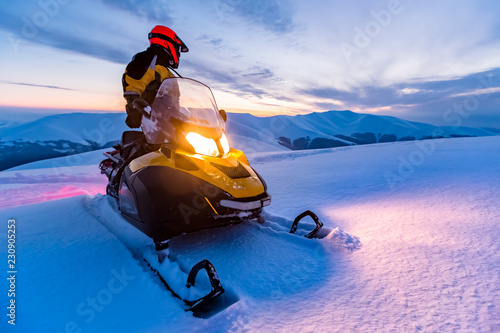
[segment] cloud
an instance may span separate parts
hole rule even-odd
[[[219,13],[219,17],[225,15],[228,13],[237,15],[249,21],[263,26],[269,30],[278,33],[285,33],[290,31],[294,28],[293,21],[293,17],[295,5],[295,2],[290,0],[214,0],[214,6]]]
[[[269,69],[267,68],[263,68],[255,66],[256,67],[251,68],[249,73],[244,74],[243,76],[246,77],[257,77],[267,79],[274,77],[274,76],[273,72]]]
[[[138,4],[134,12],[132,1],[123,2],[104,0],[106,4],[98,0],[89,1],[75,0],[59,5],[57,1],[51,2],[35,1],[26,3],[14,2],[2,3],[0,29],[5,30],[12,41],[19,44],[26,42],[44,45],[63,50],[71,51],[97,58],[117,63],[128,63],[133,53],[129,50],[141,39],[140,34],[144,35],[142,39],[146,41],[147,31],[142,31],[140,25],[145,23],[138,18],[147,18],[162,15],[149,11],[145,11],[145,4]],[[55,5],[45,6],[46,2]],[[136,22],[130,26],[129,22]]]
[[[131,54],[114,43],[108,43],[108,42],[95,39],[83,38],[81,36],[69,35],[59,31],[50,33],[42,31],[37,37],[39,41],[45,45],[65,50],[76,52],[97,58],[106,60],[117,63],[127,63],[131,58]]]
[[[201,63],[193,62],[189,60],[184,60],[182,65],[186,68],[189,68],[189,72],[197,73],[197,77],[202,77],[204,82],[206,82],[213,88],[217,88],[224,91],[231,92],[241,95],[246,95],[250,97],[254,96],[259,97],[265,97],[268,93],[263,89],[258,87],[254,82],[250,82],[244,78],[244,74],[241,72],[237,73],[228,71],[228,68],[219,67],[215,67]]]
[[[401,10],[381,24],[380,13],[388,13],[388,5],[391,1],[360,0],[353,2],[336,2],[324,0],[319,0],[313,5],[300,1],[301,5],[294,20],[301,24],[295,35],[305,51],[304,54],[295,53],[296,58],[307,57],[307,71],[294,72],[304,83],[321,88],[327,86],[341,90],[352,90],[371,85],[378,86],[389,86],[421,79],[425,81],[450,79],[484,71],[498,66],[498,53],[500,49],[498,26],[500,21],[495,13],[500,9],[500,3],[487,2],[488,4],[467,0],[463,1],[460,6],[455,6],[449,1],[433,2],[401,0]],[[358,52],[353,54],[349,62],[344,56],[340,47],[344,42],[357,47]]]
[[[45,2],[32,1],[27,3],[11,2],[2,5],[0,27],[18,39],[64,50],[72,51],[117,63],[127,63],[134,54],[147,46],[147,33],[154,24],[173,26],[181,32],[192,30],[215,29],[221,33],[217,36],[202,34],[197,40],[219,48],[224,47],[226,52],[231,52],[235,46],[225,40],[220,26],[209,20],[207,27],[203,27],[198,18],[202,16],[213,15],[204,11],[203,8],[217,11],[222,5],[224,9],[223,16],[232,20],[238,18],[276,33],[286,32],[292,30],[293,5],[291,0],[252,1],[244,0],[216,0],[212,3],[202,6],[192,6],[193,1],[186,3],[177,3],[166,1],[146,0],[142,1],[130,0],[73,0],[65,4],[58,4],[54,7],[45,7],[40,4]],[[190,44],[188,33],[184,39]],[[180,19],[187,14],[187,20]],[[236,58],[238,53],[232,53]]]
[[[399,104],[422,104],[431,101],[448,100],[455,97],[470,95],[475,92],[486,93],[497,92],[500,88],[500,68],[492,70],[468,75],[454,79],[446,80],[407,82],[386,87],[372,86],[366,86],[350,91],[345,91],[329,87],[318,88],[303,90],[303,93],[321,98],[328,98],[343,101],[348,104],[366,106],[379,106]]]
[[[15,82],[3,80],[0,80],[0,83],[4,84],[17,85],[27,86],[36,87],[46,88],[63,90],[74,91],[75,89],[60,87],[59,86],[45,85],[36,84],[19,82]]]
[[[125,10],[132,14],[136,16],[148,18],[151,21],[156,21],[161,22],[162,25],[170,25],[173,21],[169,13],[171,13],[171,7],[167,0],[143,0],[139,1],[133,0],[101,0],[104,4],[114,8]]]
[[[213,38],[206,34],[203,34],[197,38],[199,40],[209,44],[213,46],[218,47],[222,45],[223,41],[223,39],[221,38]]]
[[[500,91],[500,87],[496,87],[494,88],[487,88],[479,89],[467,92],[459,93],[451,95],[451,97],[457,97],[478,96],[488,94],[499,93]]]
[[[398,91],[398,93],[402,95],[414,94],[422,92],[422,90],[421,89],[413,88],[404,88]]]
[[[329,107],[327,100],[341,100],[347,108],[361,112],[382,111],[386,114],[397,116],[406,119],[445,125],[455,125],[460,121],[460,125],[475,126],[484,125],[484,120],[489,119],[493,127],[500,127],[500,117],[498,113],[500,109],[500,68],[447,80],[408,82],[387,87],[368,86],[348,91],[327,87],[303,90],[302,93],[318,98],[317,106],[329,109],[339,109],[335,107]]]

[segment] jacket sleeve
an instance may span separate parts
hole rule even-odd
[[[132,95],[141,96],[145,90],[147,85],[152,82],[155,78],[155,73],[154,64],[152,64],[153,58],[151,55],[146,52],[142,52],[135,55],[132,60],[128,65],[124,74],[123,73],[122,81],[123,89],[125,98]]]

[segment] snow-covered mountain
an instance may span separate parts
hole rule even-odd
[[[258,117],[248,114],[229,114],[227,128],[229,139],[234,147],[250,152],[261,152],[281,150],[293,150],[336,147],[385,142],[404,141],[444,137],[479,136],[499,135],[500,130],[463,127],[439,127],[427,124],[407,121],[395,117],[360,114],[349,111],[331,111],[297,116],[286,116]],[[119,140],[123,131],[128,130],[124,122],[125,113],[71,113],[48,116],[19,125],[11,124],[0,128],[0,150],[1,170],[32,161],[89,151],[111,146]]]
[[[123,131],[127,129],[123,113],[71,113],[47,116],[33,121],[20,124],[11,124],[0,128],[0,171],[21,164],[43,159],[81,153],[111,146],[119,140]]]
[[[294,150],[301,149],[328,148],[349,145],[401,141],[407,141],[443,137],[480,136],[489,136],[498,134],[495,130],[469,127],[439,127],[423,123],[407,121],[396,117],[354,113],[350,111],[331,111],[304,115],[290,116],[256,117],[249,114],[232,114],[228,119],[228,130],[231,135],[237,134],[241,136],[267,142],[271,144],[278,142],[282,145]]]

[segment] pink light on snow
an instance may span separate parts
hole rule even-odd
[[[1,191],[0,192],[3,199],[0,203],[0,209],[23,205],[34,204],[42,202],[58,200],[81,195],[89,195],[93,196],[97,194],[105,194],[105,189],[101,186],[92,186],[92,185],[80,187],[69,185],[58,186],[43,184],[38,184],[34,185],[25,186],[18,188],[12,188]]]

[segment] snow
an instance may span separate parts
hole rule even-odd
[[[112,151],[113,147],[104,149],[73,155],[50,159],[37,161],[21,165],[8,169],[10,171],[40,169],[47,169],[48,173],[58,176],[62,173],[67,173],[74,174],[77,169],[73,167],[87,166],[91,166],[93,167],[88,169],[95,171],[95,166],[99,164],[103,159],[103,152]],[[0,178],[2,177],[2,173],[0,173]]]
[[[21,169],[0,172],[0,210],[2,219],[15,218],[17,229],[17,306],[16,328],[11,327],[5,318],[0,322],[1,332],[71,332],[156,332],[160,331],[229,332],[255,331],[280,332],[500,332],[500,207],[500,139],[493,137],[447,139],[391,143],[309,151],[252,152],[248,158],[267,182],[274,201],[266,212],[267,225],[242,224],[180,237],[172,241],[172,252],[184,270],[205,257],[214,263],[223,284],[236,293],[241,300],[210,319],[198,319],[183,311],[181,302],[171,296],[158,280],[110,230],[106,222],[120,223],[120,218],[113,209],[113,202],[103,195],[106,181],[96,168],[101,152],[87,153],[80,163],[68,164],[52,161],[39,161]],[[335,229],[326,240],[309,240],[281,232],[284,222],[307,209],[315,211],[327,227]],[[0,240],[0,258],[7,258],[5,227]],[[174,282],[182,281],[182,272],[168,271]],[[2,279],[0,290],[8,290],[7,281]],[[2,292],[2,304],[8,304],[7,293]]]

